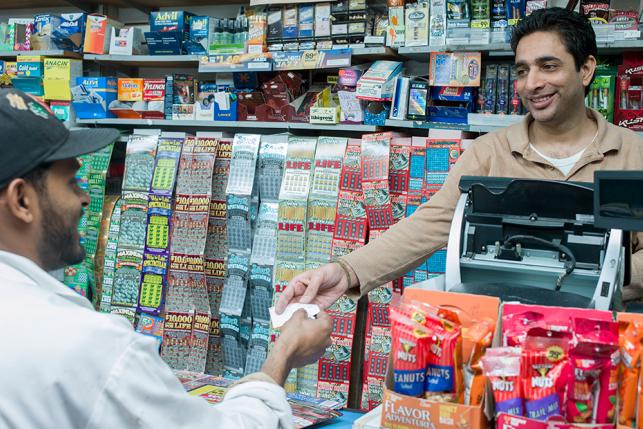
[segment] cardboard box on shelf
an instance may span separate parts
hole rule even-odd
[[[92,14],[87,16],[87,18],[83,49],[85,53],[101,54],[105,54],[109,52],[111,36],[114,30],[122,28],[123,24],[114,20],[110,19],[106,16],[102,15],[96,15]]]
[[[42,14],[34,16],[34,28],[30,40],[32,50],[44,50],[55,49],[55,44],[53,43],[52,36],[54,29],[59,27],[61,22],[61,16],[50,14]]]
[[[54,29],[52,36],[52,40],[58,49],[66,50],[74,52],[82,52],[84,37],[86,26],[86,14],[82,13],[70,13],[68,14],[61,14],[61,22],[59,27]]]
[[[141,55],[146,53],[147,51],[143,44],[143,33],[141,29],[137,27],[129,27],[120,29],[112,28],[111,31],[111,35],[109,49],[109,55]]]
[[[78,60],[59,58],[45,58],[44,63],[44,96],[46,100],[72,101],[71,87],[77,77],[82,76],[82,61]]]
[[[385,387],[382,405],[382,413],[381,424],[384,428],[407,429],[417,429],[429,427],[437,429],[459,429],[463,427],[471,429],[484,429],[489,426],[485,414],[486,401],[477,406],[471,406],[453,403],[441,402],[399,394],[393,391],[393,366],[390,356],[385,382]],[[498,323],[500,303],[498,298],[477,295],[432,291],[415,288],[408,288],[404,290],[403,300],[408,302],[413,300],[445,307],[457,313],[460,317],[463,328],[472,326],[476,320],[490,319]],[[467,341],[463,341],[463,356],[470,356],[473,344]]]
[[[397,76],[401,73],[403,66],[402,62],[392,61],[376,61],[361,77],[357,84],[357,98],[361,99],[377,101],[390,100],[392,97]]]
[[[118,101],[143,101],[144,79],[140,78],[118,78]]]
[[[75,85],[72,89],[73,100],[72,107],[75,110],[77,119],[90,119],[113,118],[115,115],[109,111],[109,105],[117,99],[117,79],[108,77],[78,77],[75,81]]]

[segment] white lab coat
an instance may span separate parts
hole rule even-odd
[[[159,357],[155,340],[134,332],[123,317],[96,313],[88,301],[56,280],[31,261],[18,255],[0,251],[0,428],[24,429],[39,428],[111,428],[199,428],[292,428],[292,413],[283,389],[276,384],[264,381],[250,381],[239,384],[230,390],[222,403],[212,406],[203,399],[189,396],[169,368]]]

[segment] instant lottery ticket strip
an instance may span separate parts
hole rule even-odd
[[[135,309],[137,304],[145,244],[147,212],[150,186],[154,172],[157,148],[159,137],[156,130],[151,130],[149,135],[139,134],[130,135],[127,146],[124,175],[122,189],[122,201],[120,225],[114,277],[114,285],[110,309],[110,313],[123,315],[134,325]]]
[[[222,341],[225,374],[226,378],[239,378],[244,375],[246,350],[249,326],[245,320],[242,332],[242,319],[247,319],[244,311],[250,265],[250,257],[252,245],[252,216],[253,194],[255,190],[255,172],[261,135],[236,134],[233,143],[229,178],[226,190],[227,200],[227,233],[229,253],[227,263],[226,277],[220,306]]]
[[[363,195],[361,185],[361,139],[349,139],[344,153],[340,178],[338,186],[338,195],[332,241],[331,259],[335,260],[354,249],[363,245],[366,241],[367,227],[366,213],[363,202]],[[349,392],[350,382],[351,352],[354,335],[357,307],[357,302],[347,296],[343,296],[327,310],[333,319],[332,345],[321,358],[318,365],[319,379],[317,396],[327,398],[336,398],[346,404]]]
[[[206,373],[219,376],[223,376],[223,357],[221,347],[220,315],[219,310],[226,272],[227,250],[227,223],[226,190],[230,169],[233,137],[226,133],[197,133],[197,137],[215,138],[219,140],[212,178],[208,231],[205,252],[205,270],[210,306],[211,315],[208,348],[208,353],[206,361]]]
[[[309,189],[312,181],[313,167],[317,138],[311,137],[301,137],[289,136],[284,174],[279,195],[279,205],[276,262],[274,281],[275,289],[273,296],[273,305],[292,278],[305,270],[306,216]],[[297,370],[292,370],[285,385],[287,391],[293,392],[297,390]],[[277,335],[277,331],[272,331],[273,336]]]
[[[341,172],[341,167],[347,140],[346,138],[328,137],[323,136],[318,138],[315,154],[314,167],[308,198],[307,210],[305,256],[305,270],[312,269],[330,262],[332,245],[332,231],[335,219],[339,181]],[[315,363],[297,370],[297,392],[310,396],[316,397],[319,393],[319,363]],[[328,397],[331,393],[327,391],[324,397]],[[345,400],[346,396],[340,398]],[[340,392],[335,392],[340,396]]]
[[[86,250],[85,260],[76,265],[65,267],[62,281],[69,287],[91,300],[95,305],[99,289],[95,272],[95,259],[101,225],[103,210],[106,174],[111,156],[113,146],[109,145],[97,152],[79,157],[81,166],[76,175],[78,185],[90,195],[90,203],[79,222],[78,228],[81,244]]]
[[[248,351],[245,368],[245,375],[259,371],[267,356],[270,339],[270,319],[268,309],[272,303],[272,283],[275,261],[277,236],[278,202],[288,144],[288,134],[283,134],[262,136],[261,141],[256,175],[259,188],[259,196],[260,202],[253,243],[249,281],[249,293],[245,300],[250,302],[252,322]]]
[[[170,260],[170,289],[167,295],[180,298],[184,295],[182,290],[175,291],[174,286],[181,288],[187,286],[185,293],[189,299],[186,305],[178,304],[179,308],[188,308],[193,316],[189,339],[189,351],[184,366],[188,371],[205,372],[210,326],[210,305],[205,274],[205,262],[204,255],[207,236],[212,184],[212,177],[218,143],[217,139],[200,136],[186,138],[181,156],[176,187],[176,201],[172,219],[173,229]],[[181,315],[168,312],[168,317]],[[176,279],[178,284],[173,284]]]
[[[389,172],[390,146],[392,133],[378,133],[363,136],[361,158],[362,186],[367,217],[369,225],[369,241],[376,239],[393,224],[393,215],[389,189]],[[383,386],[388,358],[385,351],[390,349],[390,324],[388,316],[388,308],[393,295],[392,284],[388,283],[369,292],[368,296],[369,300],[366,327],[367,331],[364,352],[364,378],[362,400],[362,405],[370,409],[381,402],[383,391]]]

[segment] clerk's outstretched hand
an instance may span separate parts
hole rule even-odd
[[[298,275],[290,281],[286,289],[281,295],[277,301],[275,310],[279,315],[283,312],[288,304],[292,303],[313,304],[317,304],[322,310],[326,309],[331,305],[349,289],[349,280],[341,266],[337,263],[330,263],[313,270],[310,270]]]
[[[305,310],[299,310],[281,327],[279,335],[262,368],[262,372],[270,376],[276,383],[283,385],[292,368],[298,368],[316,362],[324,353],[327,348],[331,345],[332,321],[331,317],[323,311],[317,314],[316,319],[308,319]]]

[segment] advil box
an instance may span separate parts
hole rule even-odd
[[[382,413],[381,424],[383,428],[402,429],[418,429],[422,428],[439,429],[487,429],[488,421],[485,414],[485,399],[480,405],[472,406],[446,402],[440,402],[398,394],[393,391],[394,379],[392,362],[389,361],[382,404]],[[472,326],[479,320],[489,319],[497,323],[500,303],[499,298],[455,293],[432,291],[415,288],[408,288],[404,291],[403,300],[408,301],[414,300],[448,308],[459,316],[463,329]],[[463,356],[469,356],[474,345],[463,340]]]

